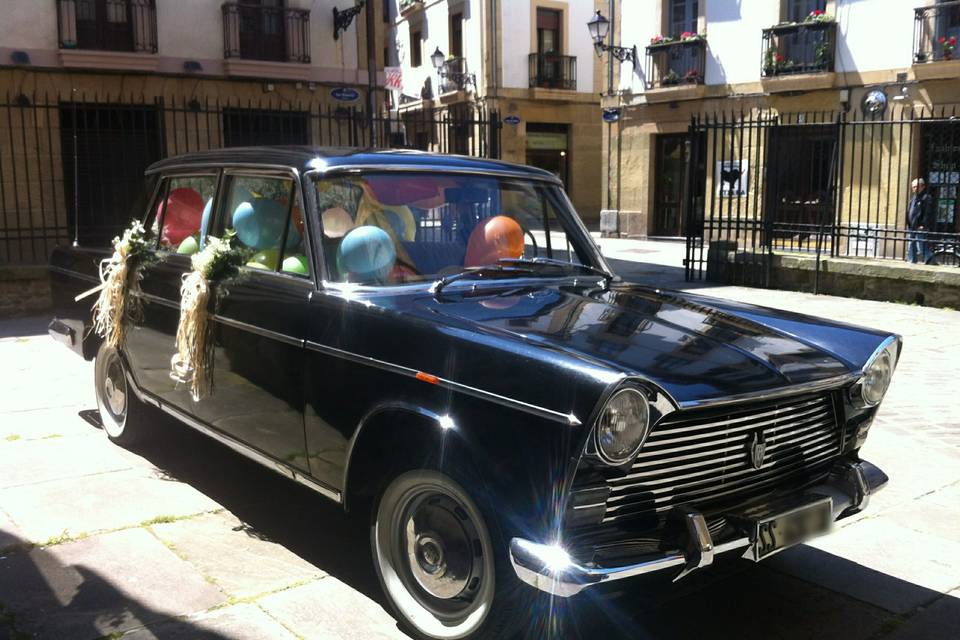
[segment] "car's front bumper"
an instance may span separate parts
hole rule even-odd
[[[542,544],[519,538],[511,539],[510,556],[514,569],[521,580],[541,590],[560,597],[570,597],[591,586],[673,568],[682,568],[678,578],[694,570],[710,565],[715,555],[738,549],[747,549],[746,558],[751,556],[753,545],[748,535],[714,545],[703,515],[691,510],[682,514],[686,524],[688,544],[686,548],[645,557],[632,564],[613,567],[590,567],[577,564],[560,545]],[[868,462],[844,460],[837,463],[825,481],[806,490],[806,493],[828,496],[832,499],[833,520],[864,510],[870,496],[884,487],[889,479],[880,469]]]

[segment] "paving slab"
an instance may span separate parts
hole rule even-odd
[[[267,639],[274,640],[296,639],[295,637],[279,623],[254,604],[242,603],[191,616],[169,620],[143,628],[134,630],[123,635],[123,640],[191,640],[200,639],[259,640]]]
[[[0,341],[0,360],[5,388],[4,401],[0,412],[7,413],[40,408],[88,405],[95,401],[93,393],[93,363],[87,362],[65,347],[46,336],[34,336],[27,338],[13,338]],[[40,366],[36,364],[58,362],[56,367]]]
[[[52,481],[0,490],[0,504],[18,524],[23,535],[33,542],[42,542],[65,531],[72,536],[85,533],[138,525],[144,521],[161,516],[185,516],[220,509],[220,505],[189,485],[166,477],[153,469],[141,468]]]
[[[10,546],[23,542],[23,536],[18,526],[9,515],[0,507],[0,551]]]
[[[889,519],[906,528],[939,537],[960,544],[960,487],[941,489],[883,512],[883,518]]]
[[[42,409],[5,414],[0,414],[0,445],[17,440],[35,440],[56,437],[82,436],[97,433],[99,431],[80,417],[75,406],[50,409]]]
[[[766,561],[767,566],[828,589],[877,606],[896,614],[904,614],[936,599],[954,586],[960,573],[957,569],[960,544],[900,526],[883,516],[873,519],[868,519],[802,546],[788,550]]]
[[[336,579],[328,577],[312,583],[263,597],[256,601],[264,610],[298,635],[306,639],[329,640],[383,640],[410,639],[398,627],[394,619],[375,602]]]
[[[922,610],[918,611],[888,635],[883,636],[883,640],[913,640],[954,639],[960,636],[960,598],[954,596],[946,595]]]
[[[324,577],[326,573],[280,545],[259,534],[230,513],[221,512],[170,523],[152,525],[151,530],[177,553],[196,567],[230,596],[236,598],[245,598]]]
[[[110,444],[100,432],[86,435],[42,440],[17,440],[12,442],[0,441],[0,489],[79,477],[132,468],[136,461],[120,448]]]
[[[167,618],[200,612],[223,602],[226,597],[218,588],[206,581],[196,569],[179,558],[152,535],[143,529],[132,529],[8,556],[0,561],[0,599],[16,616],[18,630],[43,638],[91,639],[160,621]]]

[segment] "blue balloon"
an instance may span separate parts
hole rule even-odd
[[[209,231],[209,223],[212,210],[213,199],[212,197],[207,200],[202,213],[200,232],[200,248],[204,246],[206,237]]]
[[[288,206],[275,200],[269,199],[255,199],[250,202],[242,202],[235,209],[232,216],[232,224],[240,241],[248,247],[258,249],[279,248],[283,235],[284,225],[287,220]],[[293,248],[301,240],[295,230],[287,236],[286,248]]]
[[[366,282],[386,280],[396,261],[396,251],[393,242],[387,232],[377,226],[361,226],[350,231],[343,239],[338,250],[337,262],[340,271],[353,281]]]

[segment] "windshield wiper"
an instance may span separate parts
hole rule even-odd
[[[538,256],[531,258],[504,258],[497,261],[502,264],[513,265],[531,266],[540,265],[558,267],[565,269],[573,268],[589,272],[599,276],[603,277],[605,281],[609,281],[613,279],[613,275],[599,268],[578,263],[573,263],[558,259]]]
[[[434,282],[430,288],[430,292],[435,295],[439,294],[447,285],[457,281],[472,278],[476,278],[481,279],[485,277],[499,278],[508,277],[521,277],[535,275],[530,269],[499,265],[486,265],[467,268],[460,272],[445,276]]]

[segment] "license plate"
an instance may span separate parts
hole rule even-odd
[[[827,532],[832,525],[832,498],[824,497],[811,502],[777,514],[752,520],[751,544],[744,557],[759,561],[777,552]]]

